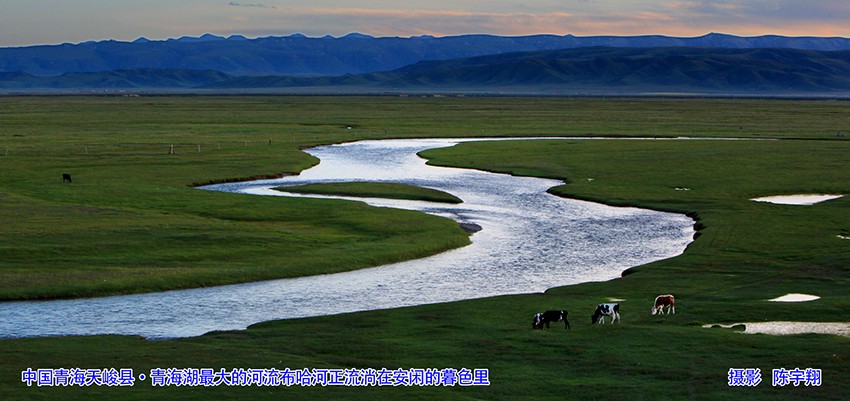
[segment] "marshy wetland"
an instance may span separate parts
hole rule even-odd
[[[848,194],[850,178],[849,103],[829,100],[472,98],[228,97],[27,97],[0,99],[0,217],[2,221],[0,293],[5,300],[57,298],[158,291],[352,270],[431,255],[468,244],[468,236],[452,221],[419,213],[324,200],[226,194],[196,190],[197,184],[300,172],[318,161],[300,148],[365,139],[494,136],[692,136],[778,138],[782,141],[522,141],[467,143],[422,153],[431,163],[561,180],[547,191],[556,196],[684,214],[697,218],[698,237],[681,256],[628,269],[623,278],[554,288],[543,293],[519,294],[413,307],[261,323],[248,329],[173,340],[144,341],[132,336],[93,336],[0,340],[0,396],[4,399],[61,398],[255,398],[270,392],[284,396],[314,398],[562,399],[566,388],[575,398],[842,399],[850,389],[850,339],[830,334],[743,335],[733,330],[705,330],[701,325],[775,321],[843,323],[850,306],[850,243],[848,197],[804,207],[753,202],[748,199],[775,194]],[[130,367],[141,373],[158,367],[329,368],[465,367],[490,369],[490,387],[303,388],[152,388],[142,384],[129,388],[35,388],[21,384],[21,371],[31,367]],[[764,377],[780,367],[823,369],[822,386],[729,388],[726,377],[730,368],[760,368]],[[568,309],[573,330],[531,331],[529,321],[534,313],[549,309]],[[622,324],[595,328],[585,321],[597,303],[620,298]],[[656,294],[675,294],[677,315],[652,317],[648,311]],[[810,302],[767,302],[788,293],[815,294],[821,298]],[[74,175],[73,184],[62,183],[62,172]]]

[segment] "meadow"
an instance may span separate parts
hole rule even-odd
[[[0,399],[102,398],[143,399],[254,399],[273,395],[303,399],[721,399],[845,399],[850,387],[850,338],[829,335],[753,336],[726,329],[703,329],[702,324],[781,320],[846,322],[850,304],[850,242],[839,237],[850,235],[850,198],[804,207],[750,202],[751,197],[795,193],[850,193],[850,103],[830,100],[304,97],[0,97],[0,237],[0,295],[4,299],[49,298],[157,290],[346,270],[429,254],[465,244],[468,239],[455,223],[417,213],[370,208],[358,203],[295,199],[271,199],[198,191],[194,184],[293,173],[317,162],[298,150],[311,145],[370,138],[504,136],[716,137],[778,138],[782,141],[673,141],[595,140],[471,143],[422,153],[431,163],[563,179],[566,184],[550,189],[552,194],[622,206],[635,206],[686,213],[698,220],[699,237],[682,256],[630,269],[619,279],[551,289],[543,294],[516,295],[400,309],[261,323],[243,331],[211,333],[200,337],[158,341],[116,336],[0,340]],[[150,387],[147,382],[133,387],[29,388],[19,380],[27,368],[133,368],[137,374],[155,368],[487,368],[492,385],[479,387]],[[771,387],[771,369],[822,368],[823,385]],[[568,309],[573,329],[530,330],[532,314],[548,309]],[[621,298],[623,324],[591,327],[589,317],[596,303]],[[760,368],[763,381],[758,387],[729,387],[729,368]],[[651,299],[664,292],[677,295],[677,315],[650,316]],[[790,292],[817,294],[823,299],[805,303],[778,303],[765,301]],[[63,171],[73,175],[73,184],[61,183]]]
[[[445,192],[433,189],[401,184],[374,182],[348,182],[342,183],[309,184],[274,188],[281,191],[287,192],[307,194],[330,195],[393,199],[416,200],[457,204],[463,202],[460,198]]]

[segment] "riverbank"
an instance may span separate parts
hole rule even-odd
[[[842,139],[788,142],[688,142],[598,141],[467,144],[446,151],[444,162],[525,174],[542,173],[570,178],[570,184],[555,189],[569,196],[592,196],[603,200],[698,212],[706,228],[683,256],[633,269],[635,273],[617,280],[558,288],[545,292],[355,314],[263,323],[244,331],[212,333],[201,337],[166,341],[142,341],[134,337],[102,336],[1,341],[0,395],[3,399],[64,398],[182,398],[253,399],[274,394],[282,397],[352,399],[562,399],[566,394],[577,399],[798,399],[843,400],[850,389],[848,338],[824,335],[771,336],[702,329],[703,324],[774,320],[837,322],[850,307],[848,241],[836,237],[849,231],[847,197],[803,208],[752,202],[751,198],[779,193],[848,193],[846,170],[850,150]],[[808,139],[829,139],[846,124],[847,106],[842,103],[750,101],[580,101],[511,99],[437,100],[390,103],[424,118],[394,117],[389,112],[358,120],[356,102],[323,99],[309,105],[326,114],[272,124],[249,124],[253,119],[271,121],[287,99],[249,99],[229,116],[217,114],[209,125],[183,123],[211,143],[226,138],[239,146],[239,135],[259,137],[287,125],[296,133],[310,122],[326,121],[324,128],[299,134],[299,141],[312,141],[311,134],[342,137],[344,128],[336,129],[330,123],[355,121],[376,136],[393,123],[422,125],[420,136],[520,133],[574,135],[576,131],[597,135],[644,134],[696,135],[801,137]],[[263,368],[489,368],[490,387],[458,387],[150,387],[148,381],[129,388],[28,388],[19,380],[26,367],[134,368],[137,373],[160,367]],[[48,196],[69,206],[81,196],[49,184],[60,179],[64,162],[45,170],[32,152],[28,158],[29,173],[0,177],[7,222],[25,214],[36,225],[55,226],[65,208],[51,215],[46,208],[24,209],[22,196]],[[247,171],[279,171],[280,160],[304,160],[280,146],[268,156],[265,140],[244,158],[231,155],[207,162],[206,175],[241,176]],[[822,369],[822,386],[771,386],[771,369]],[[127,172],[151,171],[160,177],[159,185],[144,185],[145,193],[158,195],[186,185],[187,177],[171,177],[172,167],[152,163]],[[573,329],[530,330],[532,314],[549,309],[568,309]],[[595,305],[611,298],[622,299],[622,324],[594,327],[588,318]],[[731,369],[759,368],[763,382],[756,387],[730,387],[727,380]],[[677,315],[650,316],[651,299],[663,292],[676,294]],[[163,213],[182,209],[191,198],[170,196],[144,202],[162,207]],[[157,132],[149,141],[160,143],[168,137],[174,113],[157,116],[164,126],[142,125]],[[818,294],[819,300],[802,303],[781,303],[765,301],[789,293]],[[67,139],[79,147],[96,124],[78,122]],[[247,213],[248,203],[229,204],[233,223],[264,217]],[[236,224],[205,232],[225,237],[244,227]],[[201,99],[191,108],[217,110],[216,99]],[[21,128],[4,125],[4,145]],[[105,210],[124,213],[130,198]],[[241,174],[220,174],[224,160]],[[97,228],[75,224],[77,235]],[[63,236],[40,238],[55,246]],[[203,156],[186,154],[188,161],[203,162]],[[4,226],[11,233],[20,233],[20,226]],[[80,208],[94,217],[100,209]],[[78,157],[88,166],[98,159]],[[69,253],[66,264],[82,256]],[[45,172],[43,178],[32,178],[33,171]],[[80,258],[75,267],[82,269],[87,258]],[[112,247],[97,251],[115,256]],[[240,134],[224,133],[241,126]]]
[[[344,128],[330,129],[323,125],[301,130],[297,136],[280,127],[291,115],[277,116],[284,110],[299,114],[302,106],[298,99],[172,98],[0,98],[4,110],[12,110],[0,125],[0,194],[0,211],[3,261],[0,271],[0,300],[73,298],[182,289],[347,271],[428,256],[469,244],[468,235],[453,221],[424,214],[319,200],[262,199],[213,193],[189,187],[189,183],[208,182],[217,178],[294,174],[318,162],[300,150],[305,145],[332,142],[355,136]],[[62,182],[65,172],[73,177],[73,183]],[[321,118],[317,112],[303,118]]]
[[[475,170],[432,167],[416,156],[416,152],[457,143],[462,140],[427,139],[363,141],[308,149],[310,154],[322,160],[320,164],[298,175],[283,179],[216,185],[200,189],[258,196],[296,196],[273,190],[281,186],[354,180],[399,182],[406,191],[426,185],[470,200],[462,204],[455,204],[371,198],[356,198],[371,206],[418,211],[470,223],[481,222],[487,230],[474,236],[474,242],[467,247],[429,257],[352,272],[181,291],[56,302],[0,303],[0,338],[54,335],[85,335],[108,334],[141,335],[147,338],[167,338],[195,336],[214,330],[236,330],[264,321],[393,308],[530,292],[542,292],[551,287],[617,278],[625,268],[680,255],[693,237],[693,220],[680,215],[629,208],[616,208],[550,196],[546,190],[562,181],[488,173]],[[143,316],[124,312],[132,307],[147,311]],[[362,184],[344,182],[343,187],[362,189]],[[386,191],[386,184],[376,186]],[[225,310],[216,306],[229,305]]]
[[[345,183],[310,184],[272,188],[278,191],[305,194],[333,195],[374,198],[392,199],[415,200],[443,203],[458,204],[464,202],[459,198],[443,191],[402,184],[371,182],[351,182]]]

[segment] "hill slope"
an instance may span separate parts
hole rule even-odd
[[[216,71],[202,71],[175,69],[170,70],[154,69],[138,69],[136,70],[123,70],[103,72],[85,72],[67,73],[59,76],[43,77],[21,72],[9,73],[0,72],[0,88],[21,90],[30,89],[134,89],[141,88],[160,89],[191,88],[225,82],[235,77]]]
[[[737,49],[669,48],[632,49],[624,48],[584,48],[565,50],[517,53],[442,61],[421,62],[391,72],[324,78],[264,77],[239,78],[211,85],[218,88],[266,88],[270,87],[363,86],[390,89],[514,88],[568,90],[572,89],[697,90],[732,92],[830,92],[850,90],[850,51],[826,52],[785,49]]]

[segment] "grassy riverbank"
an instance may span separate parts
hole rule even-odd
[[[80,285],[90,276],[119,280],[139,270],[131,291],[144,284],[171,285],[170,269],[204,270],[184,285],[205,285],[202,277],[236,263],[247,271],[264,266],[272,270],[290,264],[291,254],[276,251],[283,245],[302,250],[307,267],[337,263],[348,268],[379,261],[372,256],[410,257],[396,252],[398,244],[419,244],[423,233],[439,238],[458,229],[438,219],[425,231],[417,213],[399,214],[387,225],[385,211],[340,202],[269,199],[198,191],[187,185],[221,179],[294,172],[315,162],[296,149],[312,144],[380,137],[503,135],[768,136],[806,139],[786,142],[656,141],[555,141],[465,144],[424,153],[437,163],[565,179],[570,183],[550,191],[564,196],[692,213],[700,218],[701,237],[680,257],[632,269],[633,273],[617,280],[552,289],[546,293],[498,297],[447,304],[258,324],[250,329],[161,342],[114,336],[0,340],[0,399],[70,398],[174,399],[286,397],[344,399],[771,399],[842,400],[850,390],[850,338],[818,335],[774,336],[741,334],[730,330],[700,328],[702,324],[773,320],[845,321],[850,305],[850,242],[837,237],[850,232],[848,197],[808,207],[782,206],[748,201],[754,196],[822,192],[849,194],[850,141],[841,136],[849,127],[850,103],[826,101],[709,100],[293,98],[164,98],[2,98],[0,129],[0,168],[2,284],[5,295],[26,290],[34,297],[58,294],[12,277],[37,277],[47,286]],[[130,388],[35,388],[20,383],[21,371],[29,368],[133,368],[138,375],[154,368],[489,368],[490,387],[151,388],[148,381]],[[822,386],[771,387],[771,369],[822,368]],[[530,321],[535,311],[569,309],[572,330],[531,331]],[[622,298],[622,325],[591,327],[589,318],[595,303]],[[763,382],[756,388],[727,386],[729,368],[760,368]],[[663,318],[648,315],[653,296],[669,292],[677,296],[677,314]],[[764,301],[792,291],[821,295],[819,301],[791,304]],[[61,184],[61,172],[73,173],[74,184]],[[353,218],[371,215],[372,224]]]
[[[335,195],[344,196],[382,198],[387,199],[420,200],[424,201],[459,204],[463,202],[460,198],[445,192],[433,189],[403,184],[372,182],[347,182],[343,183],[311,184],[274,188],[279,191],[306,194]]]
[[[468,244],[467,235],[453,221],[413,212],[374,208],[360,204],[311,199],[299,200],[213,193],[192,188],[192,184],[295,173],[318,162],[298,149],[315,144],[363,138],[361,132],[347,129],[346,117],[321,114],[328,109],[347,115],[348,99],[317,100],[312,114],[301,115],[312,99],[218,98],[57,98],[0,98],[0,108],[4,114],[0,127],[0,205],[2,266],[0,270],[0,299],[22,299],[71,297],[155,291],[337,272],[421,257]],[[62,173],[70,173],[74,182],[62,183]]]

